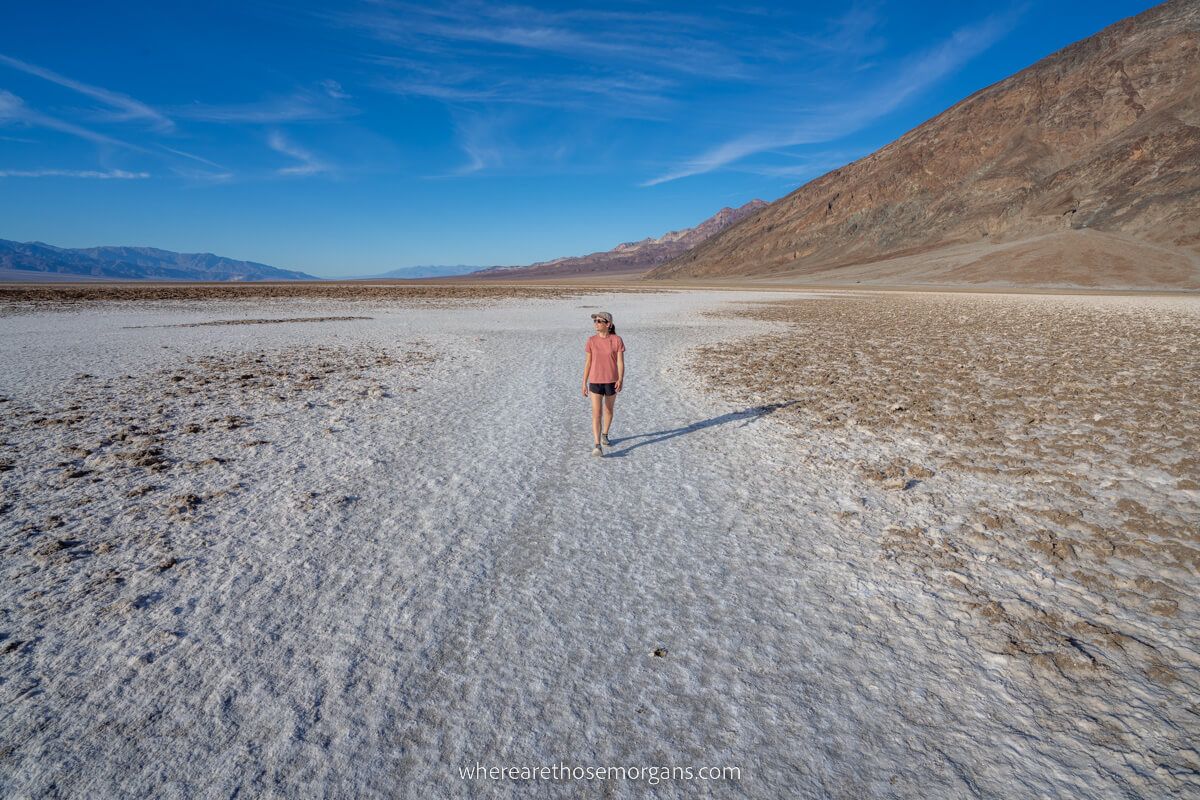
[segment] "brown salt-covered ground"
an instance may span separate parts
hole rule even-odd
[[[864,508],[844,515],[876,543],[875,579],[904,584],[937,608],[942,618],[910,612],[911,625],[949,626],[976,646],[981,658],[1003,664],[1015,690],[1047,711],[1031,737],[1068,728],[1095,744],[1095,752],[1164,778],[1168,786],[1196,785],[1200,731],[1200,605],[1196,601],[1200,554],[1200,304],[1187,299],[867,294],[747,305],[740,315],[788,324],[782,332],[699,349],[693,362],[709,387],[732,401],[778,405],[777,415],[793,424],[800,447],[831,475],[858,479]]]
[[[359,305],[375,304],[390,307],[406,303],[442,307],[510,299],[552,299],[578,296],[589,291],[586,287],[501,285],[445,285],[398,283],[345,283],[290,282],[284,283],[174,283],[50,284],[0,284],[0,316],[54,310],[62,310],[99,303],[128,303],[144,310],[159,304],[175,304],[205,301],[245,302],[260,310],[273,300],[294,309],[297,302],[326,303],[330,301]],[[662,291],[624,288],[611,291]]]

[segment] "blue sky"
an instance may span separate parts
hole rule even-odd
[[[115,244],[210,252],[328,276],[365,274],[424,264],[519,264],[599,250],[697,223],[724,206],[778,198],[820,174],[867,154],[970,94],[1111,23],[1154,5],[1146,2],[882,2],[761,5],[634,3],[599,5],[365,2],[300,2],[6,3],[0,35],[0,238],[76,247]]]

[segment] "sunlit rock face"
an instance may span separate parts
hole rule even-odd
[[[1179,257],[1192,264],[1200,248],[1200,105],[1200,5],[1190,0],[1171,0],[1074,44],[969,97],[876,152],[814,180],[746,220],[649,273],[653,278],[784,274],[808,275],[850,266],[972,243],[1000,243],[1047,237],[1061,247],[1057,234],[1096,231],[1155,246],[1177,249]]]

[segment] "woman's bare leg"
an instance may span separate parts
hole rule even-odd
[[[593,392],[589,392],[592,403],[592,414],[593,418],[592,422],[594,441],[596,445],[600,445],[600,441],[603,401],[604,395]]]
[[[616,397],[616,394],[604,396],[604,404],[606,413],[603,422],[603,432],[606,436],[611,426]]]

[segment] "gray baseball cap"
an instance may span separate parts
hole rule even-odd
[[[604,310],[599,312],[594,312],[591,316],[592,320],[602,319],[611,324],[613,320],[612,314]]]

